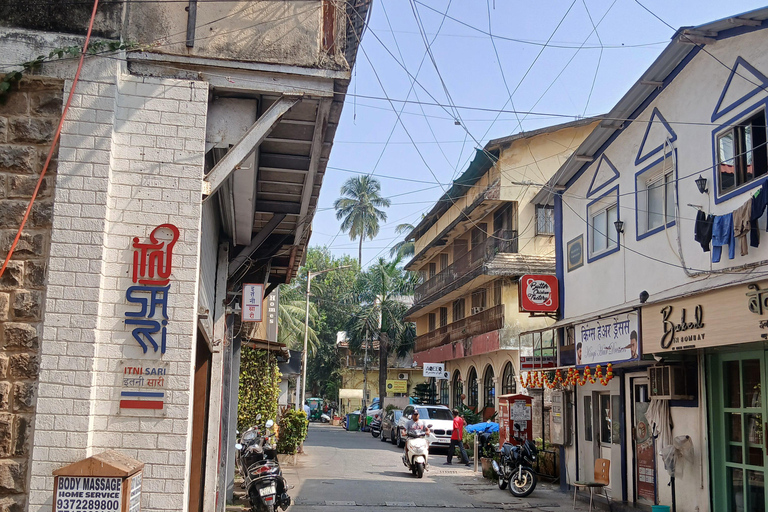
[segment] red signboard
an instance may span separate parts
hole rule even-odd
[[[499,415],[500,437],[500,446],[507,442],[517,444],[513,437],[518,436],[526,440],[533,440],[532,429],[533,424],[532,419],[532,397],[525,395],[518,394],[514,395],[511,394],[499,396]],[[515,424],[520,427],[520,431],[515,430]]]
[[[522,312],[534,312],[553,313],[557,311],[559,307],[558,282],[556,276],[550,275],[525,275],[521,277],[518,285],[520,310]]]

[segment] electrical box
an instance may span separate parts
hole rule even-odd
[[[688,389],[686,371],[685,367],[681,365],[656,365],[648,368],[648,374],[650,385],[650,397],[653,398],[669,400],[691,400],[694,398]]]

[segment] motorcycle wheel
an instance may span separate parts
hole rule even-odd
[[[509,482],[499,475],[498,482],[498,486],[500,490],[503,490],[507,488],[508,483]]]
[[[385,442],[386,440],[385,436],[383,431],[382,430],[379,437],[381,442]]]
[[[374,438],[379,437],[380,433],[376,431],[372,430],[371,429],[371,434]]]
[[[397,444],[398,448],[403,448],[405,444],[405,443],[402,439],[400,434],[398,431],[397,438]]]
[[[424,472],[424,464],[422,463],[417,463],[414,470],[414,473],[417,478],[423,478]]]
[[[529,468],[523,467],[521,472],[518,468],[514,470],[509,482],[509,489],[512,495],[516,497],[525,497],[531,494],[536,487],[537,477],[535,473]]]
[[[397,440],[395,436],[394,430],[392,430],[390,434],[390,441],[393,445],[397,444]]]

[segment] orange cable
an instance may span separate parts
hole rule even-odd
[[[62,130],[65,119],[73,97],[74,93],[83,65],[90,39],[98,4],[98,0],[94,0],[94,5],[78,67],[74,77],[70,92],[54,137],[43,168],[41,174],[28,205],[18,231],[7,256],[0,270],[0,278],[3,275],[14,252],[26,223],[53,155],[54,151]]]

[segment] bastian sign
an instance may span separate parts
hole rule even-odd
[[[642,312],[642,346],[644,354],[696,349],[753,342],[768,340],[768,281],[738,285],[706,292],[689,297],[643,307]]]

